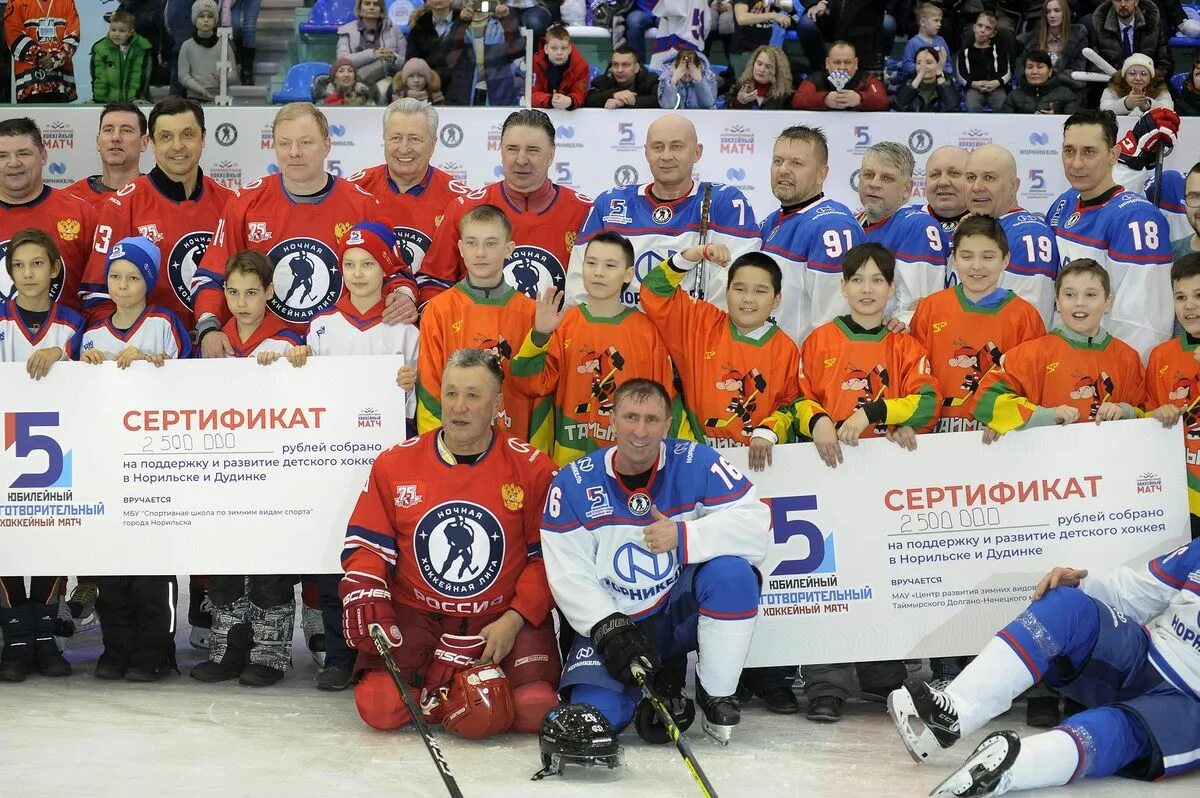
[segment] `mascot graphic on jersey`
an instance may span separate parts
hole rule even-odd
[[[870,403],[879,400],[883,395],[889,385],[889,375],[886,367],[882,364],[877,364],[869,371],[860,368],[851,363],[846,366],[847,376],[841,387],[843,391],[855,392],[859,394],[855,404],[855,410],[861,409]],[[876,434],[883,435],[886,431],[886,425],[880,424],[875,427]]]
[[[1191,440],[1200,440],[1200,409],[1196,408],[1200,400],[1200,374],[1188,375],[1176,372],[1174,385],[1168,395],[1168,400],[1174,403],[1185,402],[1182,414],[1186,439]]]
[[[618,373],[624,368],[625,359],[616,347],[611,346],[599,353],[586,344],[583,348],[583,357],[576,369],[578,374],[592,374],[591,395],[588,401],[575,406],[575,413],[582,414],[591,410],[593,400],[597,401],[597,413],[602,416],[611,416],[613,409],[613,398],[617,384],[616,380]]]
[[[267,304],[280,318],[293,323],[306,323],[317,313],[329,307],[337,301],[342,289],[342,280],[336,253],[324,242],[306,238],[292,238],[278,244],[269,251],[268,257],[275,266],[273,275],[274,293]]]
[[[171,285],[178,299],[187,307],[191,307],[193,302],[192,283],[196,270],[206,251],[212,236],[212,231],[194,231],[182,236],[168,254],[167,273]]]
[[[15,295],[15,286],[9,274],[6,263],[9,240],[0,241],[0,300],[8,299]],[[64,279],[65,269],[60,268],[58,275],[51,281],[50,296],[52,300],[57,300],[61,293]]]
[[[1107,373],[1102,371],[1098,379],[1084,374],[1072,372],[1077,381],[1073,389],[1069,394],[1072,399],[1081,400],[1091,399],[1087,420],[1095,420],[1100,406],[1105,403],[1110,401],[1114,390],[1114,385],[1112,379]]]
[[[729,364],[723,364],[727,372],[715,384],[716,389],[734,393],[725,409],[731,415],[726,418],[710,418],[705,421],[705,426],[723,429],[736,421],[741,423],[740,435],[750,437],[750,425],[752,416],[757,407],[757,398],[767,386],[767,381],[756,367],[747,373],[742,373]]]
[[[949,366],[969,370],[959,388],[966,393],[962,396],[948,396],[943,399],[943,407],[957,407],[965,403],[977,390],[982,376],[994,366],[999,365],[1002,355],[998,347],[991,340],[981,348],[975,349],[964,339],[960,338],[955,340],[956,350],[947,362]]]
[[[478,334],[475,337],[475,348],[490,352],[500,360],[502,364],[510,360],[512,356],[512,348],[510,343],[501,335],[494,339]]]
[[[516,290],[535,300],[539,292],[551,286],[560,291],[565,291],[565,269],[557,257],[543,248],[527,245],[517,245],[512,255],[505,263],[505,276],[508,283]]]
[[[456,500],[439,504],[424,515],[417,524],[413,538],[415,559],[425,582],[441,595],[453,598],[468,598],[482,594],[496,581],[504,560],[505,538],[500,522],[486,507],[470,502]]]

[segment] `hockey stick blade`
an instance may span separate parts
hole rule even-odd
[[[696,759],[686,738],[675,722],[673,717],[663,701],[651,688],[645,667],[636,661],[630,664],[631,673],[646,699],[654,709],[700,788],[701,794],[709,798],[717,798],[717,793]]]
[[[451,798],[464,798],[436,739],[432,735],[416,701],[411,693],[392,656],[383,630],[377,623],[369,626],[370,635],[383,662],[400,694],[403,701],[411,716],[412,722],[421,737],[437,768],[445,786]]]

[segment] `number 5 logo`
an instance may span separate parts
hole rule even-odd
[[[27,412],[23,413],[6,413],[4,417],[5,451],[15,446],[15,455],[23,459],[42,451],[46,456],[46,466],[43,472],[25,472],[11,484],[11,488],[34,488],[65,487],[71,485],[71,468],[70,451],[64,453],[56,440],[50,436],[31,433],[34,428],[59,427],[59,414],[54,412]]]
[[[825,558],[825,542],[820,530],[815,524],[800,517],[802,513],[818,509],[815,495],[803,495],[771,498],[769,502],[774,532],[774,544],[779,545],[787,543],[791,538],[799,536],[805,539],[808,545],[808,555],[800,559],[784,559],[771,571],[771,576],[786,576],[813,573],[820,567]]]

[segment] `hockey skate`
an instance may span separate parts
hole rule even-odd
[[[733,729],[740,721],[740,709],[735,696],[710,696],[697,680],[696,687],[696,703],[702,712],[702,725],[706,734],[723,746],[729,744]]]
[[[325,630],[321,610],[303,605],[301,616],[301,623],[306,643],[313,659],[319,667],[323,668],[325,664]]]
[[[1020,751],[1020,738],[1015,732],[1006,730],[993,733],[984,739],[962,766],[929,794],[935,798],[949,798],[953,796],[998,796],[1007,793],[1012,781],[1011,769]]]
[[[960,737],[958,715],[949,696],[918,679],[908,679],[901,688],[892,692],[887,699],[888,710],[905,745],[915,762],[921,763],[940,748],[948,748],[956,743]]]

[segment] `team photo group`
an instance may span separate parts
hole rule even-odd
[[[328,356],[392,356],[396,394],[368,399],[404,408],[408,437],[384,442],[344,528],[340,573],[191,575],[183,608],[176,576],[89,574],[0,577],[0,682],[14,683],[87,671],[98,680],[148,682],[176,679],[177,610],[208,657],[184,672],[196,681],[266,687],[286,678],[298,619],[323,691],[350,690],[360,719],[374,730],[417,728],[450,794],[461,794],[440,745],[508,733],[538,735],[544,778],[571,763],[616,767],[624,737],[677,747],[702,794],[716,794],[700,763],[725,753],[684,734],[694,723],[721,746],[735,746],[744,702],[831,725],[852,695],[885,703],[902,747],[921,764],[1025,700],[1034,733],[996,730],[967,752],[931,795],[996,795],[1115,775],[1151,781],[1200,769],[1200,198],[1200,163],[1187,174],[1161,168],[1165,152],[1186,146],[1173,111],[1145,113],[1122,138],[1112,112],[1085,109],[1065,118],[1057,145],[1069,190],[1043,208],[1021,208],[1018,157],[1000,145],[938,148],[924,156],[924,198],[914,196],[915,155],[908,144],[879,140],[862,152],[855,209],[825,195],[831,144],[817,124],[784,124],[769,153],[737,164],[768,177],[777,207],[754,209],[740,189],[695,177],[704,148],[689,117],[664,111],[643,137],[651,182],[612,187],[593,199],[550,179],[557,128],[542,110],[514,110],[500,129],[498,182],[475,190],[431,164],[440,131],[436,107],[407,97],[381,110],[380,164],[344,179],[329,173],[330,121],[311,103],[283,105],[270,128],[277,168],[232,192],[199,168],[211,125],[198,102],[171,96],[149,109],[113,102],[99,113],[97,172],[61,189],[46,183],[47,149],[37,122],[14,114],[0,121],[0,231],[7,273],[0,277],[0,356],[9,379],[45,380],[64,361],[173,378],[184,359],[253,358],[261,378]],[[779,444],[812,444],[825,468],[838,469],[866,438],[916,451],[925,435],[964,433],[1002,458],[1001,436],[1053,425],[1109,425],[1149,417],[1184,438],[1192,543],[1138,565],[1088,573],[1087,560],[1045,563],[1028,605],[981,649],[920,663],[893,661],[746,668],[759,614],[773,517],[754,479],[775,467]],[[97,619],[104,650],[94,662],[63,655],[61,638]],[[5,449],[27,433],[6,413]],[[4,704],[17,707],[23,687],[7,684]]]

